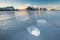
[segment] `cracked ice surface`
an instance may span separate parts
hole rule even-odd
[[[40,36],[40,30],[34,26],[31,26],[27,28],[28,32],[32,34],[32,35],[37,37]]]

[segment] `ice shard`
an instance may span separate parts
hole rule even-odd
[[[40,30],[34,26],[29,26],[27,29],[30,34],[37,37],[40,36]]]

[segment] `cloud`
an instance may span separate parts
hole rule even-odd
[[[19,9],[23,9],[31,5],[29,4],[20,5],[14,4],[10,4],[6,3],[8,4],[4,3],[0,3],[0,7],[5,7],[10,6],[14,6],[14,8]]]
[[[0,7],[4,7],[9,5],[8,4],[0,3]]]
[[[23,4],[26,6],[31,6],[31,4]]]
[[[29,6],[31,6],[31,4],[27,4],[19,5],[15,4],[17,5],[14,5],[14,7],[20,9],[24,9],[28,7]]]

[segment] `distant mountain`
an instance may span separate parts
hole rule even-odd
[[[6,7],[0,8],[0,11],[18,11],[18,9],[14,9],[14,7],[12,6],[8,6],[10,7]]]
[[[38,10],[38,8],[31,7],[27,7],[26,10]]]

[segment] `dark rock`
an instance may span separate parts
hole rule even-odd
[[[37,9],[33,7],[30,7],[26,8],[26,10],[37,10]]]

